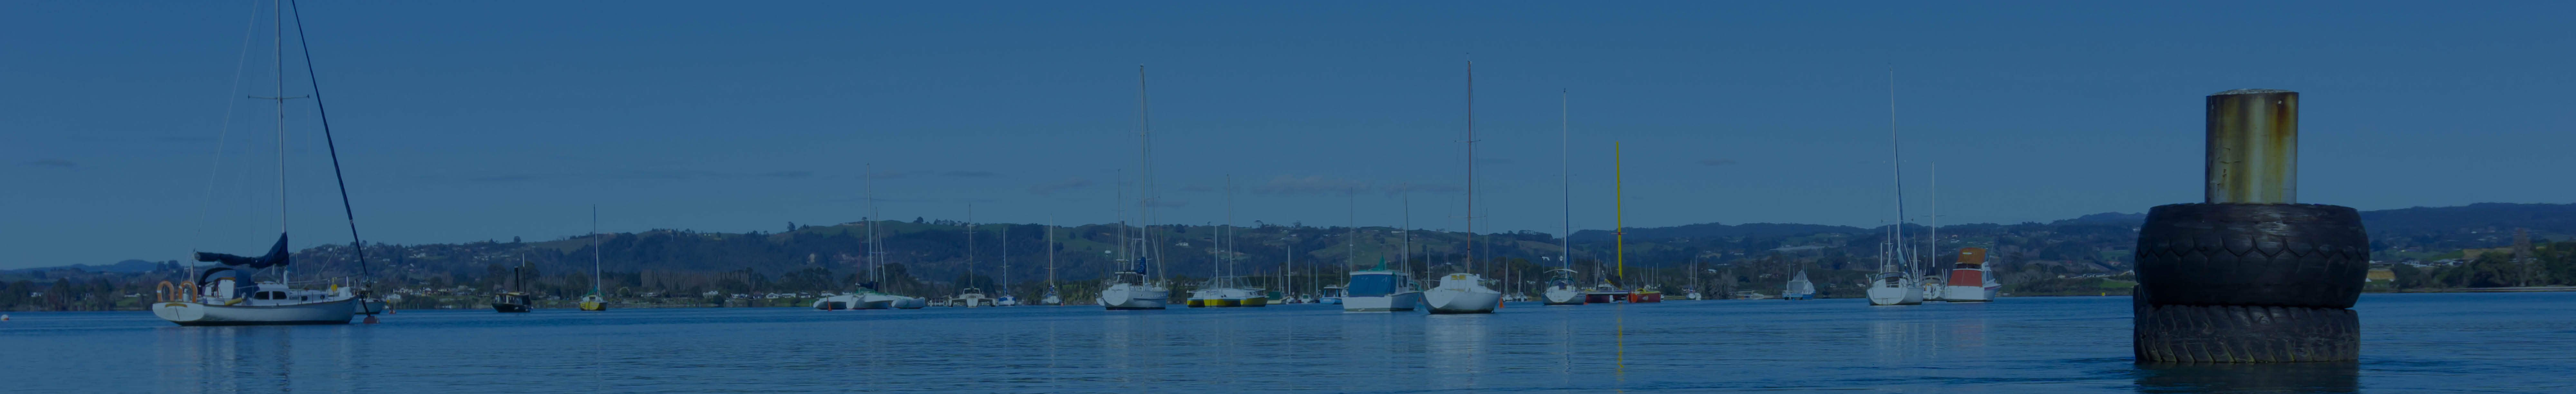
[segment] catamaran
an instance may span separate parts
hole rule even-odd
[[[1486,286],[1486,279],[1475,271],[1476,259],[1474,246],[1477,235],[1473,226],[1474,218],[1474,169],[1473,84],[1472,59],[1467,63],[1468,73],[1468,112],[1465,144],[1467,153],[1467,180],[1465,212],[1466,242],[1463,248],[1466,255],[1464,267],[1456,271],[1442,276],[1437,285],[1423,293],[1423,302],[1436,314],[1479,313],[1490,313],[1501,304],[1502,293]]]
[[[867,174],[866,183],[868,206],[868,220],[865,221],[867,250],[862,262],[861,271],[866,273],[870,280],[858,284],[852,292],[816,301],[814,308],[825,310],[852,309],[919,309],[928,306],[928,300],[920,297],[903,296],[884,292],[880,287],[889,282],[881,260],[884,253],[878,249],[880,243],[876,229],[888,221],[880,219],[873,194],[873,174],[872,165],[868,165],[862,172]]]

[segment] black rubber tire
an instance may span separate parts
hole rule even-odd
[[[2237,305],[2349,309],[2357,299],[2367,276],[2369,244],[2357,211],[2347,207],[2313,204],[2172,204],[2152,208],[2141,230],[2135,254],[2142,291],[2155,294],[2141,302],[2156,305]]]
[[[2139,365],[2136,393],[2147,394],[2173,393],[2184,394],[2218,393],[2358,393],[2359,362],[2351,361],[2339,362],[2203,364],[2182,364],[2152,363]]]
[[[2358,315],[2351,309],[2246,306],[2141,305],[2135,311],[2133,345],[2137,361],[2144,363],[2254,363],[2351,361],[2359,357]]]

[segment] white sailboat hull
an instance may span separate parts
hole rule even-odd
[[[853,309],[886,309],[895,308],[897,304],[902,302],[909,297],[898,296],[882,294],[864,294],[858,297],[858,303],[850,307]]]
[[[1498,291],[1482,286],[1479,275],[1458,273],[1445,276],[1440,285],[1423,292],[1423,301],[1435,314],[1472,313],[1491,313],[1501,302],[1502,294]]]
[[[1166,309],[1170,295],[1169,290],[1159,288],[1136,286],[1128,284],[1119,284],[1102,291],[1099,302],[1107,310],[1127,310]]]
[[[154,304],[152,310],[156,316],[182,326],[236,325],[338,324],[348,324],[359,306],[355,297],[340,300],[288,305],[264,306],[215,305],[189,302],[163,302]]]
[[[387,308],[387,303],[381,299],[362,299],[355,303],[357,308],[353,314],[358,315],[371,315],[383,313]]]
[[[1383,312],[1412,311],[1417,309],[1424,296],[1422,292],[1405,292],[1384,296],[1365,297],[1361,296],[1348,296],[1339,298],[1341,304],[1346,312]]]
[[[1581,305],[1585,304],[1585,296],[1584,292],[1573,288],[1550,288],[1542,294],[1543,301],[1545,305]]]
[[[852,295],[840,295],[818,299],[812,303],[812,307],[819,310],[859,309],[855,306],[860,303],[859,297]]]
[[[1453,289],[1435,288],[1423,293],[1424,302],[1431,308],[1431,313],[1440,314],[1473,313],[1490,313],[1500,304],[1501,294],[1488,289],[1477,288],[1465,289]],[[1480,292],[1475,290],[1485,290]]]
[[[1889,287],[1882,284],[1870,287],[1867,291],[1867,295],[1872,305],[1919,305],[1923,300],[1923,292],[1921,287],[1913,285],[1910,280],[1895,287]]]

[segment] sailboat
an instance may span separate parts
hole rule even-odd
[[[316,80],[309,96],[288,97],[284,91],[282,38],[289,5],[281,1],[277,6],[275,33],[279,43],[275,72],[279,82],[277,96],[260,98],[275,101],[277,110],[280,236],[265,256],[253,257],[207,252],[193,252],[194,261],[220,263],[202,271],[191,281],[169,286],[151,307],[155,316],[182,326],[221,325],[312,324],[347,324],[354,315],[367,314],[369,323],[374,322],[373,314],[383,311],[384,302],[340,281],[333,281],[327,289],[296,288],[289,267],[292,261],[287,228],[285,114],[285,99],[314,97],[327,145],[331,134]],[[353,239],[357,238],[353,210],[349,209],[344,178],[340,178],[335,144],[331,144],[334,175],[339,179],[345,213],[351,213],[350,224]],[[274,281],[260,281],[255,278],[267,268],[278,268]],[[360,266],[365,271],[364,243],[353,242]],[[310,51],[304,50],[310,80]],[[304,42],[298,16],[299,46]]]
[[[841,303],[840,308],[853,309],[919,309],[927,306],[928,302],[924,298],[899,295],[885,292],[881,287],[888,282],[882,258],[885,253],[879,250],[880,241],[876,229],[887,221],[880,218],[873,192],[872,163],[863,172],[868,173],[867,184],[869,207],[866,238],[868,247],[867,254],[862,260],[868,267],[861,269],[873,279],[858,285],[850,294],[818,300],[816,309],[834,310],[832,303]]]
[[[1121,261],[1134,261],[1133,267],[1112,274],[1107,287],[1098,296],[1097,302],[1109,310],[1163,310],[1169,302],[1170,291],[1162,282],[1148,277],[1146,255],[1149,249],[1144,246],[1157,245],[1144,240],[1150,237],[1149,227],[1136,229],[1137,238],[1134,243],[1124,237],[1129,229],[1120,225],[1122,251],[1132,248]],[[1138,201],[1140,226],[1150,226],[1150,210],[1153,200],[1151,181],[1152,173],[1150,111],[1144,67],[1139,65],[1139,110],[1140,160],[1143,164],[1140,186],[1142,193]]]
[[[1000,237],[1003,246],[1001,255],[1002,263],[999,295],[994,302],[994,306],[1016,306],[1020,305],[1018,298],[1009,290],[1009,266],[1009,225],[1005,225]]]
[[[524,279],[521,273],[521,267],[527,265],[522,257],[521,265],[512,267],[508,285],[509,290],[495,295],[491,305],[496,312],[507,313],[522,313],[531,312],[533,306],[532,297],[524,291]]]
[[[1228,224],[1216,230],[1222,233],[1213,235],[1212,241],[1220,255],[1220,263],[1213,267],[1217,275],[1203,283],[1190,301],[1191,307],[1260,307],[1268,305],[1270,297],[1259,289],[1253,288],[1242,276],[1234,275],[1236,260],[1233,248],[1236,238],[1231,220],[1232,202],[1232,185],[1229,177],[1227,184]]]
[[[594,253],[594,287],[589,294],[582,297],[578,304],[579,311],[605,311],[607,307],[606,300],[603,295],[602,286],[602,271],[599,255],[599,241],[596,222],[597,214],[596,206],[594,204],[592,221],[593,227],[591,236],[594,241],[593,249]]]
[[[1814,298],[1816,289],[1804,270],[1800,270],[1785,285],[1782,296],[1783,300],[1810,300]]]
[[[1698,289],[1698,269],[1697,261],[1693,261],[1690,266],[1684,289],[1685,292],[1684,299],[1689,300],[1703,300],[1703,295]]]
[[[1055,250],[1056,244],[1055,238],[1056,228],[1051,218],[1047,228],[1047,234],[1048,268],[1048,283],[1041,300],[1038,301],[1038,305],[1054,306],[1063,304],[1063,300],[1060,296],[1056,281]]]
[[[1307,302],[1297,295],[1289,292],[1295,289],[1294,274],[1293,245],[1289,245],[1289,252],[1284,260],[1280,273],[1281,285],[1282,290],[1276,290],[1269,292],[1270,297],[1269,304],[1286,304]]]
[[[1564,208],[1563,234],[1560,238],[1560,268],[1546,271],[1554,275],[1541,291],[1542,305],[1582,305],[1586,303],[1584,292],[1573,278],[1580,273],[1571,269],[1571,243],[1570,142],[1570,103],[1567,92],[1561,90],[1561,184]]]
[[[965,266],[969,282],[962,285],[967,286],[959,289],[959,294],[953,295],[944,302],[943,306],[956,307],[966,307],[995,306],[994,301],[991,297],[983,293],[981,289],[973,286],[972,282],[974,267],[974,224],[972,220],[971,205],[969,205],[965,227],[966,243],[965,255],[966,261]]]
[[[1465,265],[1462,269],[1442,276],[1437,285],[1423,293],[1423,300],[1434,314],[1480,313],[1490,313],[1501,304],[1502,293],[1486,286],[1485,279],[1475,271],[1476,259],[1474,246],[1477,235],[1473,226],[1474,216],[1474,170],[1473,83],[1472,60],[1467,63],[1468,73],[1468,110],[1466,147],[1467,183],[1465,211],[1466,245],[1462,249],[1466,251]]]
[[[1898,138],[1894,114],[1895,89],[1891,69],[1890,102],[1891,167],[1894,187],[1896,220],[1890,227],[1889,242],[1882,244],[1880,273],[1874,275],[1866,293],[1872,305],[1918,305],[1924,298],[1923,288],[1916,283],[1916,277],[1912,272],[1912,259],[1906,255],[1905,237],[1903,230],[1905,222],[1901,164],[1901,145]]]

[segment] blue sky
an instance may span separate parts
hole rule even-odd
[[[1559,92],[1570,92],[1575,227],[1610,226],[1610,142],[1624,141],[1628,225],[1782,222],[1875,226],[1889,219],[1889,68],[1896,70],[1896,124],[1904,133],[1910,204],[1919,213],[1936,162],[1942,223],[2041,221],[2197,200],[2203,95],[2243,87],[2303,91],[2302,201],[2378,209],[2490,202],[2569,202],[2561,152],[2572,145],[2570,3],[2526,2],[2433,7],[2418,3],[1754,2],[1588,3],[1557,2],[1139,3],[499,3],[310,1],[303,10],[362,228],[370,240],[404,244],[581,235],[595,202],[605,230],[767,231],[860,219],[868,166],[886,217],[962,218],[971,202],[977,221],[1096,223],[1111,220],[1118,184],[1135,197],[1137,65],[1151,73],[1158,183],[1170,222],[1224,221],[1226,177],[1234,179],[1236,220],[1323,224],[1398,225],[1408,195],[1415,227],[1460,229],[1467,59],[1475,60],[1479,230],[1557,231],[1565,217],[1560,177]],[[275,94],[266,12],[245,1],[47,2],[0,3],[0,83],[0,148],[2,268],[181,257],[190,249],[252,253],[279,227],[274,106],[242,96]],[[287,115],[287,216],[299,247],[347,240],[310,100],[295,100]],[[300,69],[289,67],[287,95],[306,95]]]

